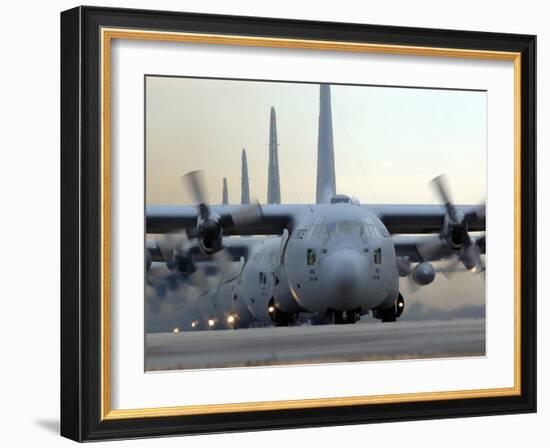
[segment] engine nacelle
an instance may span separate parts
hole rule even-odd
[[[435,270],[432,264],[428,262],[422,262],[415,266],[411,274],[413,281],[417,284],[423,286],[427,285],[433,282],[435,278]]]
[[[223,248],[222,237],[221,233],[219,236],[213,239],[201,238],[199,240],[199,245],[202,252],[208,255],[210,255],[220,251]]]
[[[206,254],[210,255],[219,251],[223,248],[222,237],[223,239],[223,230],[219,216],[214,216],[203,219],[199,217],[197,223],[198,237],[200,249]]]

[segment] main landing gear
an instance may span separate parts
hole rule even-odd
[[[400,292],[398,298],[392,307],[385,309],[374,309],[372,312],[373,317],[379,319],[383,322],[394,322],[400,317],[404,310],[405,304],[403,297]]]
[[[274,300],[271,299],[268,304],[268,312],[271,319],[277,327],[282,326],[288,326],[296,324],[296,318],[294,314],[286,313],[282,311],[274,304]]]

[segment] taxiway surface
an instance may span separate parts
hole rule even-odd
[[[485,356],[485,319],[480,319],[441,321],[381,323],[365,323],[350,325],[299,326],[289,327],[148,334],[146,338],[145,357],[146,370],[164,370],[230,367],[380,360],[467,356]]]

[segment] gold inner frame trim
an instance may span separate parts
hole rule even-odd
[[[101,28],[101,194],[101,337],[100,341],[101,347],[101,420],[193,415],[255,411],[295,409],[440,400],[512,396],[521,394],[521,262],[521,161],[521,53],[462,49],[313,40],[269,38],[242,36],[150,31],[133,29]],[[504,388],[414,393],[271,401],[147,408],[118,410],[110,408],[111,397],[110,382],[111,375],[110,360],[110,152],[110,51],[112,39],[121,39],[264,47],[404,55],[499,60],[513,61],[514,65],[514,275],[514,387]]]

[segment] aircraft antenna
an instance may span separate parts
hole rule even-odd
[[[363,164],[359,158],[355,147],[345,126],[344,121],[341,116],[338,109],[336,102],[334,104],[334,108],[339,121],[348,142],[351,148],[355,158],[356,162],[360,169],[366,184],[370,191],[375,202],[378,202],[378,200],[370,182]]]

